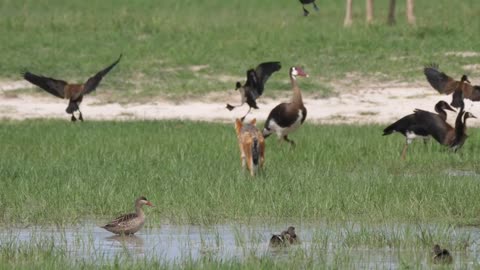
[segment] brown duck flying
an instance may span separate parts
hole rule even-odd
[[[233,105],[227,104],[226,108],[231,111],[236,107],[242,106],[245,102],[249,105],[249,109],[247,113],[240,119],[243,121],[245,117],[250,111],[252,108],[257,109],[256,99],[260,97],[263,93],[265,84],[271,75],[282,68],[280,62],[267,62],[259,64],[255,69],[250,69],[246,71],[247,79],[243,87],[240,82],[236,82],[236,86],[235,90],[239,90],[241,97],[241,105]]]
[[[477,85],[473,86],[468,79],[467,75],[463,75],[460,81],[456,81],[451,77],[440,71],[437,64],[433,64],[424,68],[424,73],[430,85],[440,93],[448,95],[453,93],[451,105],[457,108],[463,107],[463,99],[465,98],[469,99],[473,101],[480,101],[480,86]]]
[[[69,99],[69,103],[66,112],[72,115],[71,121],[76,121],[74,114],[75,111],[79,111],[79,120],[83,121],[83,117],[81,112],[79,106],[83,99],[83,96],[95,90],[103,78],[121,59],[122,55],[121,54],[116,61],[90,78],[85,83],[79,84],[72,84],[62,80],[59,80],[34,74],[27,71],[23,75],[24,79],[57,97],[65,99]]]

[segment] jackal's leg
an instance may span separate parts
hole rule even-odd
[[[260,146],[260,167],[263,168],[265,160],[264,153],[265,155],[265,145],[264,141],[261,141]]]
[[[243,146],[239,141],[240,155],[242,168],[245,167],[246,163],[245,153],[244,151]]]

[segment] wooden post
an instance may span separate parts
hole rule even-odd
[[[366,0],[366,20],[367,24],[369,24],[373,22],[373,1],[375,0]]]
[[[344,26],[346,26],[347,27],[352,25],[352,0],[346,0],[346,12],[344,22]]]
[[[416,23],[416,19],[414,13],[414,0],[406,0],[407,2],[406,6],[407,20],[409,24],[414,25]]]

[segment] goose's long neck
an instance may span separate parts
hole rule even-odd
[[[441,118],[445,121],[446,121],[447,115],[446,111],[443,109],[439,107],[435,107],[435,110]]]
[[[290,74],[290,78],[293,92],[292,103],[300,105],[303,105],[303,102],[302,95],[297,83],[297,79],[294,75]]]
[[[465,135],[466,127],[466,119],[465,114],[463,110],[461,110],[456,119],[455,126],[455,141],[459,141]],[[462,120],[462,116],[465,116],[463,118]]]

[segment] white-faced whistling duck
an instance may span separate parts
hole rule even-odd
[[[83,96],[95,90],[103,78],[121,59],[122,55],[121,54],[116,61],[109,66],[95,74],[95,75],[89,78],[85,83],[79,84],[71,84],[65,81],[37,75],[31,73],[27,71],[23,75],[24,79],[57,97],[62,98],[69,99],[69,103],[66,112],[72,115],[71,121],[76,121],[74,114],[75,111],[79,110],[79,120],[83,121],[83,117],[81,112],[79,106],[83,99]]]
[[[266,138],[273,133],[276,133],[279,139],[282,139],[294,146],[295,145],[294,141],[288,139],[288,134],[296,130],[305,121],[307,114],[307,110],[303,104],[302,95],[297,83],[297,76],[308,77],[308,75],[299,67],[291,67],[289,72],[293,93],[291,102],[287,103],[281,103],[272,109],[267,118],[263,132],[264,137]]]
[[[298,243],[298,239],[294,227],[290,226],[287,230],[283,231],[279,234],[273,234],[271,238],[269,243],[270,247],[283,247],[288,245],[289,244],[296,244]]]
[[[235,106],[228,104],[226,106],[227,109],[231,111],[236,107],[242,106],[245,102],[248,104],[249,108],[248,112],[241,118],[242,122],[248,114],[252,108],[257,109],[256,99],[263,94],[265,84],[271,75],[282,68],[280,62],[266,62],[260,64],[254,69],[249,69],[246,73],[247,79],[243,87],[240,82],[236,82],[235,90],[239,90],[241,97],[241,104]]]
[[[406,143],[402,151],[401,159],[405,159],[407,149],[409,144],[416,138],[423,138],[431,136],[440,144],[447,146],[456,151],[461,147],[467,138],[466,131],[466,119],[471,118],[477,118],[468,112],[463,112],[463,106],[457,116],[454,128],[445,121],[445,117],[439,114],[435,114],[424,110],[416,109],[413,114],[406,116],[384,129],[384,135],[388,135],[395,131],[400,132],[406,137]],[[440,105],[442,109],[449,109],[445,106],[446,102],[442,105]]]
[[[432,64],[424,68],[424,73],[430,85],[440,93],[448,95],[453,93],[451,105],[456,108],[464,107],[463,98],[469,99],[473,101],[480,101],[480,85],[472,86],[468,79],[467,75],[463,75],[460,81],[456,81],[451,77],[440,71],[437,64]]]
[[[453,259],[450,253],[447,249],[441,249],[441,248],[437,243],[435,246],[434,244],[433,251],[434,254],[433,258],[433,262],[436,264],[451,264],[453,261]]]
[[[315,2],[317,0],[299,0],[302,5],[303,10],[303,14],[304,16],[308,16],[309,15],[309,11],[305,9],[305,5],[309,4],[313,4],[314,9],[317,11],[319,10],[319,9]]]
[[[106,230],[116,234],[131,235],[135,233],[143,227],[145,220],[145,215],[142,209],[143,205],[153,206],[154,205],[143,196],[136,199],[135,204],[135,213],[126,214],[118,217],[101,228],[107,229]]]

